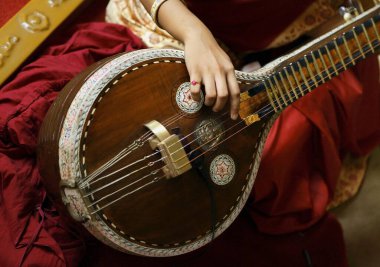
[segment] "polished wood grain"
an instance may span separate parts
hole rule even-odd
[[[356,54],[353,63],[373,53],[375,49],[360,53],[369,43],[379,45],[380,40],[376,33],[380,23],[377,15],[376,22],[354,38],[346,38],[345,42],[332,47],[330,42],[352,28],[351,25],[291,57],[275,66],[269,75],[257,80],[255,75],[238,77],[241,92],[240,117],[236,122],[229,119],[228,109],[216,114],[204,105],[196,114],[184,114],[176,103],[177,89],[190,80],[183,59],[167,57],[143,61],[124,70],[104,87],[87,115],[80,141],[81,177],[75,177],[80,182],[96,171],[121,151],[151,132],[143,125],[153,120],[160,122],[170,134],[179,135],[193,168],[177,177],[168,179],[164,177],[162,155],[146,142],[93,180],[87,187],[78,189],[90,212],[100,218],[121,237],[140,245],[157,248],[175,248],[197,241],[214,231],[233,213],[247,186],[252,162],[258,163],[261,151],[258,146],[262,138],[262,131],[273,114],[281,112],[284,108],[349,67],[355,64],[345,64],[344,59]],[[40,171],[49,194],[63,212],[65,208],[61,200],[59,184],[61,179],[58,158],[58,144],[63,124],[71,103],[85,81],[97,70],[120,55],[116,55],[92,66],[77,77],[65,87],[48,113],[41,129],[39,139],[38,159]],[[211,162],[219,155],[228,155],[233,159],[236,169],[232,181],[225,185],[217,185],[210,177]],[[214,120],[216,125],[207,128],[207,134],[217,141],[213,146],[199,141],[200,124]],[[244,119],[254,113],[258,119],[248,127]],[[356,26],[367,21],[366,17],[356,22]],[[379,13],[377,8],[369,17]]]
[[[194,168],[178,177],[170,179],[165,178],[122,199],[115,204],[105,208],[97,213],[106,215],[106,223],[115,225],[120,233],[125,233],[125,237],[144,242],[148,246],[153,244],[164,247],[171,247],[181,245],[190,240],[194,241],[210,232],[231,214],[248,181],[248,174],[258,138],[265,120],[260,121],[232,138],[227,138],[245,126],[244,121],[230,121],[228,112],[215,113],[205,106],[195,115],[186,115],[172,124],[167,128],[169,132],[179,130],[181,136],[187,136],[196,130],[200,122],[211,118],[222,124],[223,130],[232,129],[223,134],[224,142],[209,151],[200,148],[195,136],[191,134],[185,141],[193,143],[189,146],[199,154],[206,153],[199,158],[199,167],[205,169],[206,177],[201,176]],[[180,112],[175,100],[176,91],[181,84],[190,81],[185,64],[171,63],[150,64],[153,62],[144,62],[147,66],[131,72],[123,77],[117,77],[118,82],[114,85],[105,86],[104,93],[100,94],[102,100],[93,107],[97,110],[86,119],[92,121],[83,133],[81,147],[86,146],[81,152],[81,157],[86,159],[81,168],[90,174],[148,131],[144,124],[152,120],[162,122]],[[54,200],[61,203],[58,185],[60,179],[57,154],[57,138],[70,103],[85,79],[98,68],[99,64],[92,67],[67,85],[46,117],[40,136],[39,157],[40,168],[44,183]],[[88,204],[112,193],[115,194],[97,203],[100,207],[141,186],[150,180],[138,182],[125,190],[115,193],[119,189],[137,181],[154,170],[163,166],[162,161],[153,166],[130,176],[93,194],[94,198],[85,197]],[[226,154],[232,157],[236,165],[236,172],[230,184],[220,186],[212,182],[209,176],[210,162],[219,154]],[[154,157],[93,184],[82,192],[84,196],[91,191],[96,190],[125,175],[145,166],[150,162],[159,160],[161,156],[158,152]],[[101,175],[105,175],[130,164],[154,152],[147,143],[139,149],[119,162]],[[258,107],[263,106],[267,100],[262,93],[241,103],[243,110],[252,110],[252,104],[256,103]],[[157,174],[163,176],[161,171]]]

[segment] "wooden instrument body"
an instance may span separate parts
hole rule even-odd
[[[189,96],[189,78],[184,62],[184,53],[177,50],[141,50],[107,59],[91,67],[67,85],[49,111],[40,131],[38,158],[40,170],[45,185],[52,198],[65,210],[64,204],[72,217],[81,222],[93,234],[102,241],[119,250],[140,255],[161,257],[179,255],[196,249],[206,244],[225,230],[238,215],[248,198],[256,176],[264,143],[275,116],[292,103],[378,50],[380,46],[380,5],[376,5],[350,22],[339,27],[253,73],[235,72],[241,90],[240,119],[236,122],[229,120],[228,112],[214,113],[201,103],[195,103]],[[186,166],[190,169],[169,179],[165,178],[168,161],[172,163],[182,160],[185,156],[187,163],[178,167]],[[175,136],[178,149],[171,150],[172,145],[165,141]],[[160,122],[157,127],[149,128],[152,121]],[[161,141],[159,132],[167,132]]]
[[[215,113],[204,106],[196,113],[186,113],[179,108],[177,92],[179,88],[189,88],[189,78],[184,62],[183,52],[175,50],[151,50],[147,49],[117,56],[99,63],[84,72],[66,86],[49,111],[40,132],[39,149],[39,165],[44,184],[54,200],[64,209],[64,203],[73,217],[82,222],[87,229],[105,243],[125,252],[148,256],[172,256],[188,252],[206,244],[226,229],[242,209],[249,195],[256,175],[263,146],[271,121],[260,120],[237,135],[233,133],[246,126],[242,120],[239,124],[229,119],[229,113]],[[149,159],[138,162],[143,157],[154,153],[147,141],[104,172],[103,176],[130,164],[138,163],[108,178],[80,189],[80,182],[120,152],[123,148],[128,147],[149,131],[144,125],[153,119],[162,122],[179,114],[184,114],[166,127],[168,131],[178,133],[191,150],[199,152],[196,156],[205,152],[198,160],[206,175],[201,175],[193,168],[177,177],[169,179],[164,178],[144,188],[138,189],[154,178],[138,180],[164,164],[160,160],[161,154],[157,153]],[[241,113],[251,112],[252,104],[257,108],[267,103],[266,93],[262,93],[241,103]],[[210,178],[218,169],[212,163],[217,157],[222,164],[222,176],[232,179],[225,184],[218,184]],[[238,73],[238,79],[243,90],[257,81],[250,74]],[[123,199],[103,209],[96,209],[119,197]],[[113,195],[91,207],[91,203],[113,193]],[[201,128],[206,130],[206,137],[201,137],[196,133]],[[113,181],[132,172],[129,176],[108,186]],[[139,189],[129,196],[121,197],[126,192]],[[208,145],[216,140],[223,142],[212,147]],[[100,190],[87,197],[87,193],[100,188]],[[152,166],[144,169],[149,162],[157,162]],[[211,120],[215,120],[212,127],[207,127]],[[200,140],[209,137],[210,143]]]

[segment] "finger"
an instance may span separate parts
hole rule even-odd
[[[201,76],[197,74],[193,74],[195,75],[191,75],[190,80],[190,92],[193,100],[199,102],[201,99],[200,93],[201,87]]]
[[[205,105],[208,106],[213,106],[215,102],[216,94],[216,90],[215,83],[214,79],[212,75],[207,75],[202,78],[205,88]]]
[[[213,111],[216,112],[222,110],[226,103],[228,99],[228,89],[227,85],[226,76],[220,73],[215,77],[216,89],[216,101],[213,107]]]
[[[230,113],[231,119],[235,120],[238,118],[238,114],[240,105],[240,89],[237,80],[236,81],[235,71],[230,71],[232,72],[228,72],[227,77],[228,86],[230,98]]]

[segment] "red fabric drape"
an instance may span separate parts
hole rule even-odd
[[[43,201],[45,191],[40,182],[40,178],[36,164],[36,147],[38,132],[43,119],[49,107],[65,84],[71,80],[74,76],[91,64],[111,55],[144,47],[142,42],[123,26],[100,23],[93,23],[82,25],[66,32],[56,38],[58,40],[66,39],[63,44],[53,46],[43,52],[39,59],[23,68],[21,72],[9,83],[0,90],[0,176],[2,185],[0,199],[0,229],[3,240],[0,244],[0,266],[18,266],[26,253],[25,266],[65,266],[65,258],[69,266],[76,266],[83,255],[83,240],[78,237],[78,232],[69,229],[47,201]],[[27,248],[32,245],[33,249]]]
[[[349,70],[313,92],[284,111],[273,127],[264,150],[263,159],[253,193],[255,197],[250,212],[261,232],[282,233],[303,228],[314,223],[324,214],[327,203],[331,200],[341,165],[341,159],[346,151],[358,155],[364,155],[380,143],[380,94],[379,71],[376,55],[357,66],[354,70]],[[213,33],[235,51],[245,51],[262,50],[283,30],[301,14],[314,1],[282,0],[217,0],[211,1],[185,0],[189,7],[210,28]]]
[[[213,0],[185,0],[188,6],[210,29],[213,34],[222,41],[235,52],[254,51],[259,51],[267,47],[273,41],[275,37],[300,15],[314,0]]]
[[[253,200],[248,203],[247,212],[251,217],[239,217],[233,227],[205,249],[183,256],[170,259],[149,259],[122,254],[84,236],[61,218],[48,201],[43,202],[44,192],[36,166],[35,153],[38,130],[48,108],[61,88],[76,74],[90,64],[107,56],[120,52],[142,47],[141,43],[129,32],[120,26],[103,24],[91,24],[79,27],[77,31],[65,35],[72,36],[66,44],[50,47],[40,59],[25,67],[12,82],[0,90],[0,175],[2,181],[0,222],[3,239],[0,246],[0,262],[7,266],[17,265],[25,257],[25,265],[34,263],[40,266],[77,266],[82,260],[95,266],[103,266],[110,257],[115,264],[134,266],[166,266],[170,264],[178,266],[204,266],[216,262],[223,266],[231,266],[237,261],[243,266],[258,263],[262,266],[275,266],[282,262],[284,266],[298,266],[305,262],[304,250],[323,266],[346,266],[345,257],[340,228],[331,216],[325,217],[325,206],[334,188],[336,176],[339,170],[342,148],[359,153],[366,153],[378,143],[379,93],[376,75],[376,62],[374,57],[359,65],[356,70],[364,80],[360,84],[353,71],[348,71],[287,109],[273,127],[264,150],[262,163],[253,194]],[[261,233],[290,233],[276,237]],[[312,225],[314,230],[306,230]],[[367,85],[365,91],[361,84]]]
[[[250,210],[252,216],[257,224],[260,231],[270,233],[284,233],[293,230],[299,230],[313,224],[324,214],[328,202],[332,199],[342,160],[345,154],[349,152],[355,155],[366,155],[375,147],[380,144],[380,93],[379,72],[377,56],[373,56],[363,62],[359,63],[355,69],[345,71],[338,77],[320,87],[286,109],[275,123],[269,135],[264,150],[263,158],[253,192],[255,199]]]
[[[28,2],[30,1],[28,0],[14,0],[10,1],[0,1],[0,8],[1,12],[0,21],[0,27],[1,27]]]

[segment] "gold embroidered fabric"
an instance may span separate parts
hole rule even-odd
[[[358,157],[354,157],[349,154],[345,158],[342,165],[339,177],[337,183],[332,201],[329,203],[327,208],[328,210],[336,207],[350,199],[355,196],[358,192],[363,182],[368,163],[369,156]]]
[[[135,34],[141,38],[147,47],[154,48],[168,48],[185,49],[182,43],[175,39],[167,32],[156,25],[142,4],[139,0],[110,0],[106,12],[106,21],[123,25],[127,27]]]
[[[328,0],[318,0],[314,2],[299,16],[274,40],[271,43],[267,48],[275,48],[289,43],[295,40],[303,34],[313,29],[334,16],[337,15],[338,7],[343,1],[335,0],[336,1]]]

